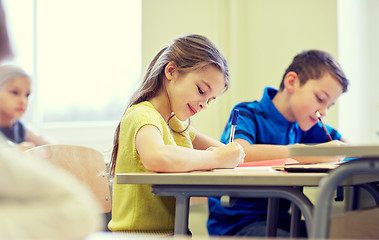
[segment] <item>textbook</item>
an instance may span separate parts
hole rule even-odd
[[[286,166],[280,167],[273,167],[274,170],[292,172],[323,172],[321,173],[329,172],[334,169],[335,169],[341,165],[354,160],[359,159],[357,158],[345,158],[344,160],[340,162],[320,163],[300,164],[292,163],[284,165]]]
[[[319,172],[323,173],[328,172],[336,168],[341,164],[339,163],[317,163],[315,164],[292,164],[286,165],[282,167],[273,167],[274,170],[290,172]]]

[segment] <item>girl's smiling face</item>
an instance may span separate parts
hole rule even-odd
[[[318,79],[311,79],[306,82],[303,86],[300,86],[299,81],[295,82],[294,91],[290,99],[290,110],[289,121],[294,122],[296,121],[301,129],[306,131],[313,127],[318,121],[315,111],[319,111],[322,117],[325,117],[329,108],[334,105],[340,95],[342,94],[343,90],[341,84],[333,77],[330,74],[326,73],[322,78]]]
[[[179,73],[177,69],[172,68],[170,73],[170,66],[168,66],[168,79],[169,81],[166,88],[171,110],[179,120],[184,121],[207,107],[208,104],[224,91],[225,87],[225,76],[214,64],[209,64],[199,69],[185,73],[180,71]]]
[[[26,110],[28,105],[29,98],[31,85],[29,77],[20,76],[16,77],[3,85],[0,89],[0,122],[4,125],[12,124],[14,120],[22,117]]]

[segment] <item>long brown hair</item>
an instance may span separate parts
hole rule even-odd
[[[174,39],[172,43],[158,52],[149,65],[143,78],[140,86],[132,96],[126,110],[133,105],[150,99],[158,94],[163,87],[164,69],[169,62],[175,62],[179,71],[186,72],[196,70],[209,64],[214,64],[225,75],[225,84],[226,90],[229,85],[229,73],[226,59],[213,43],[207,38],[201,35],[188,35]],[[121,120],[116,129],[114,136],[113,150],[110,163],[108,167],[112,176],[114,174],[119,145],[119,139]]]

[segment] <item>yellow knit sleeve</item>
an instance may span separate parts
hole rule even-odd
[[[193,127],[191,126],[189,126],[188,130],[187,130],[189,134],[191,141],[192,142],[193,142],[195,138],[198,131]]]

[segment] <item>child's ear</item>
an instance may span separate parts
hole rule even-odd
[[[284,88],[287,92],[292,93],[293,93],[295,89],[299,84],[299,79],[297,73],[296,73],[292,71],[287,73],[284,79]]]
[[[168,63],[165,68],[165,75],[168,80],[172,80],[173,79],[173,75],[174,73],[177,69],[176,63],[172,61]]]

